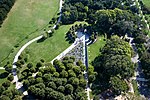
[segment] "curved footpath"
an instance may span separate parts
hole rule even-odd
[[[13,69],[15,69],[18,67],[14,64],[18,61],[18,58],[24,50],[26,48],[32,43],[42,38],[44,36],[42,35],[40,36],[36,38],[35,38],[24,45],[19,51],[16,55],[13,62]],[[18,89],[22,87],[20,86],[24,86],[19,82],[18,81],[18,77],[16,71],[16,70],[13,71],[14,78],[13,82],[16,82],[16,88]]]
[[[41,35],[37,37],[28,42],[23,46],[21,48],[17,54],[16,55],[13,61],[13,72],[14,78],[13,82],[17,83],[16,84],[16,89],[19,89],[24,85],[20,82],[18,82],[18,77],[16,71],[17,66],[15,64],[18,60],[18,58],[23,51],[32,43],[42,38],[44,36],[42,35]],[[61,8],[62,10],[62,5],[63,1],[61,0],[60,1],[60,6],[59,4],[60,8],[59,6],[60,15],[59,18],[57,22],[52,29],[55,29],[57,24],[61,21],[61,17],[62,13]],[[51,32],[51,30],[47,31],[50,32]]]

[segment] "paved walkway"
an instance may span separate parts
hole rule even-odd
[[[0,67],[0,69],[6,69],[4,67]]]

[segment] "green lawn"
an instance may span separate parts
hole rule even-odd
[[[105,40],[104,42],[104,37],[103,36],[99,36],[97,39],[97,41],[93,44],[91,44],[88,48],[89,62],[90,64],[95,58],[96,57],[100,54],[99,49],[103,47],[104,47],[104,46],[106,42]]]
[[[150,0],[142,0],[144,4],[150,8]]]
[[[62,26],[57,30],[56,30],[53,36],[49,38],[44,41],[39,43],[35,42],[28,47],[26,47],[28,48],[24,51],[30,55],[28,56],[30,56],[28,61],[30,62],[32,61],[34,63],[38,62],[38,60],[39,62],[41,58],[45,59],[46,61],[50,61],[58,55],[63,51],[70,45],[65,39],[65,34],[69,29],[71,25],[64,25],[66,26]]]
[[[9,58],[5,58],[8,56],[12,49],[14,49],[14,52],[11,54],[9,60],[10,58],[11,62],[14,56],[17,52],[21,46],[23,46],[26,42],[39,35],[43,32],[39,29],[41,29],[47,25],[53,16],[57,14],[59,6],[59,0],[16,0],[16,2],[15,4],[8,15],[7,19],[4,22],[1,28],[0,29],[0,63],[4,58],[8,59]],[[14,48],[14,45],[18,44],[19,42],[19,48]],[[27,35],[31,34],[30,35],[30,36]]]

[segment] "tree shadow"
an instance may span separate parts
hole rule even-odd
[[[36,42],[39,43],[40,43],[45,41],[46,39],[47,38],[43,37]]]
[[[74,43],[74,41],[68,38],[67,34],[65,37],[66,41],[70,44]]]
[[[10,74],[8,72],[4,72],[0,74],[0,78],[5,78]]]

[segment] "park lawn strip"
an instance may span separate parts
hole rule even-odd
[[[59,0],[21,0],[17,0],[15,4],[12,9],[8,15],[1,28],[0,29],[0,60],[2,60],[10,53],[13,48],[14,50],[14,46],[19,43],[19,48],[24,45],[24,43],[32,39],[36,36],[40,35],[42,33],[38,31],[40,30],[40,29],[48,25],[49,22],[54,15],[57,15],[58,10],[59,6]],[[15,49],[14,54],[11,54],[14,55],[18,50],[19,49]],[[13,57],[11,56],[10,58],[12,61]],[[23,39],[25,42],[21,42]],[[31,36],[29,36],[27,35],[31,34]]]
[[[89,63],[90,64],[95,58],[96,57],[100,54],[100,48],[103,48],[106,43],[107,42],[103,40],[105,39],[104,36],[100,36],[96,39],[98,40],[93,44],[92,44],[89,46],[88,47]]]

